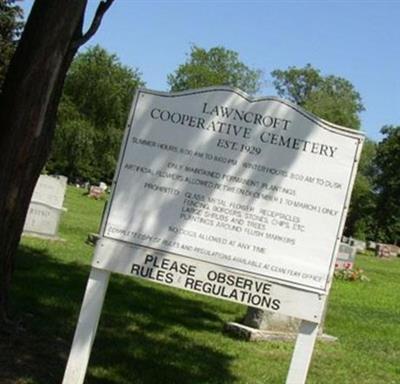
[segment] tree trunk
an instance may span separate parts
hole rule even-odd
[[[88,40],[82,33],[83,19],[87,0],[36,0],[33,7],[15,54],[10,64],[0,97],[0,218],[0,259],[1,263],[0,276],[0,313],[3,319],[7,318],[8,308],[8,298],[15,256],[32,194],[37,180],[49,154],[54,133],[57,110],[66,73],[79,46]],[[101,16],[95,28],[91,27],[90,36],[94,34],[101,20]],[[109,5],[110,0],[98,6]]]

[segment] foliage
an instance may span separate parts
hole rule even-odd
[[[321,75],[320,71],[309,64],[302,68],[290,67],[286,70],[276,70],[272,72],[275,87],[279,96],[287,99],[299,105],[319,117],[336,124],[356,129],[360,129],[360,120],[359,113],[364,110],[361,97],[348,80],[333,75],[325,76]],[[375,206],[375,196],[373,192],[373,177],[371,172],[375,146],[372,141],[367,140],[364,146],[357,177],[354,185],[352,199],[346,224],[345,233],[361,239],[373,237],[374,225],[373,213]]]
[[[374,188],[376,169],[375,163],[376,151],[376,143],[366,138],[363,148],[358,167],[358,173],[354,185],[350,208],[347,216],[345,233],[361,240],[375,239],[375,230],[376,224],[375,220],[376,200],[376,194]]]
[[[116,55],[109,53],[104,49],[97,45],[78,55],[72,64],[66,78],[63,96],[58,115],[58,124],[51,158],[47,167],[50,172],[62,173],[71,179],[99,180],[110,181],[113,175],[131,101],[136,88],[143,85],[139,72],[121,64]]]
[[[384,137],[378,145],[375,162],[377,167],[376,188],[378,196],[377,200],[376,219],[378,227],[376,237],[378,241],[396,244],[400,244],[400,149],[400,126],[385,126],[380,130]]]
[[[339,269],[334,271],[334,277],[339,280],[350,281],[369,281],[369,279],[365,274],[363,269],[359,268],[352,269],[350,268],[345,268],[343,269]]]
[[[22,31],[24,24],[22,20],[23,14],[22,8],[16,5],[14,0],[0,0],[0,90],[7,71],[8,65],[15,50],[17,43]]]
[[[89,120],[79,113],[76,106],[68,97],[64,97],[59,107],[58,116],[58,125],[54,140],[51,158],[48,163],[46,169],[48,173],[57,173],[67,175],[70,180],[81,178],[85,180],[97,180],[100,176],[99,172],[95,167],[96,158],[95,154],[96,134],[94,127]]]
[[[304,106],[312,92],[318,89],[322,79],[320,73],[320,71],[314,68],[308,63],[305,68],[290,67],[286,70],[274,70],[271,74],[274,79],[273,83],[279,96],[289,100],[300,106]]]
[[[238,341],[222,332],[223,326],[227,321],[234,321],[243,316],[246,308],[236,304],[128,277],[112,274],[94,345],[85,382],[89,384],[101,383],[194,384],[223,384],[268,383],[275,384],[284,382],[293,348],[293,342],[250,343]],[[17,384],[61,383],[87,279],[93,248],[85,243],[87,234],[97,231],[104,202],[87,198],[82,189],[68,187],[65,203],[67,210],[61,220],[60,235],[66,242],[45,241],[25,237],[19,250],[13,294],[16,298],[14,312],[21,321],[18,329],[10,334],[0,331],[0,383]],[[386,260],[358,255],[356,261],[358,267],[363,269],[371,280],[367,285],[337,280],[333,281],[324,328],[325,332],[340,338],[336,343],[317,343],[306,383],[313,384],[359,383],[368,384],[400,382],[399,360],[400,328],[398,324],[400,309],[398,303],[400,259]]]
[[[172,91],[180,91],[197,88],[211,86],[225,85],[238,88],[250,94],[256,93],[260,86],[261,71],[250,68],[241,61],[237,52],[218,46],[207,50],[194,45],[191,47],[191,51],[186,62],[180,65],[174,73],[168,75],[168,83]]]
[[[333,123],[348,127],[355,129],[359,129],[360,125],[359,113],[364,110],[360,94],[356,91],[351,83],[346,79],[332,75],[328,76],[322,76],[320,72],[309,64],[302,68],[290,67],[286,70],[275,70],[272,72],[273,82],[279,96],[287,99],[299,105],[314,114]]]

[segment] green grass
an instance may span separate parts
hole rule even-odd
[[[89,365],[86,382],[90,384],[132,383],[155,384],[171,383],[188,384],[210,383],[273,384],[284,383],[293,347],[292,342],[252,343],[235,340],[222,332],[224,322],[241,319],[246,309],[242,306],[122,276],[112,275]],[[93,248],[85,243],[88,233],[98,230],[104,202],[90,199],[79,189],[69,187],[66,199],[67,212],[63,217],[60,233],[65,242],[54,242],[24,237],[20,247],[12,291],[14,326],[0,334],[0,384],[55,384],[61,382],[90,268],[90,261]],[[332,289],[324,332],[339,337],[339,341],[332,344],[317,342],[308,378],[308,384],[345,384],[349,383],[376,384],[400,383],[400,279],[400,260],[383,261],[370,256],[360,255],[357,262],[369,278],[370,282],[355,282],[335,281]]]

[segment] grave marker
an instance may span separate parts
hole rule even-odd
[[[339,247],[337,258],[336,257],[335,269],[352,269],[354,266],[355,259],[357,249],[352,246],[345,243],[341,243]]]
[[[367,247],[367,243],[365,241],[356,239],[351,237],[348,240],[348,244],[354,247],[356,250],[357,251],[361,252],[365,251]]]
[[[99,186],[91,186],[89,192],[89,197],[94,197],[92,198],[98,199],[102,198],[104,196],[105,190],[103,189]]]
[[[34,190],[25,221],[23,230],[25,234],[36,235],[51,238],[57,238],[58,234],[58,228],[61,216],[64,211],[63,204],[67,182],[67,178],[63,176],[58,176],[40,175]]]
[[[275,98],[252,98],[240,91],[225,86],[170,94],[141,89],[137,92],[129,118],[110,198],[102,224],[92,263],[92,268],[64,378],[64,384],[79,384],[83,381],[110,273],[116,272],[303,319],[286,383],[299,384],[304,382],[333,274],[335,259],[343,228],[362,144],[363,136],[357,132],[325,122],[286,101]]]
[[[379,257],[384,258],[391,258],[396,257],[400,255],[400,247],[390,244],[378,243],[376,248],[376,252]]]

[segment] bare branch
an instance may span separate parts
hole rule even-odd
[[[99,4],[94,17],[90,26],[86,33],[81,36],[80,38],[75,41],[75,47],[78,48],[87,42],[97,31],[101,23],[102,19],[104,15],[107,11],[114,1],[115,0],[102,0]]]

